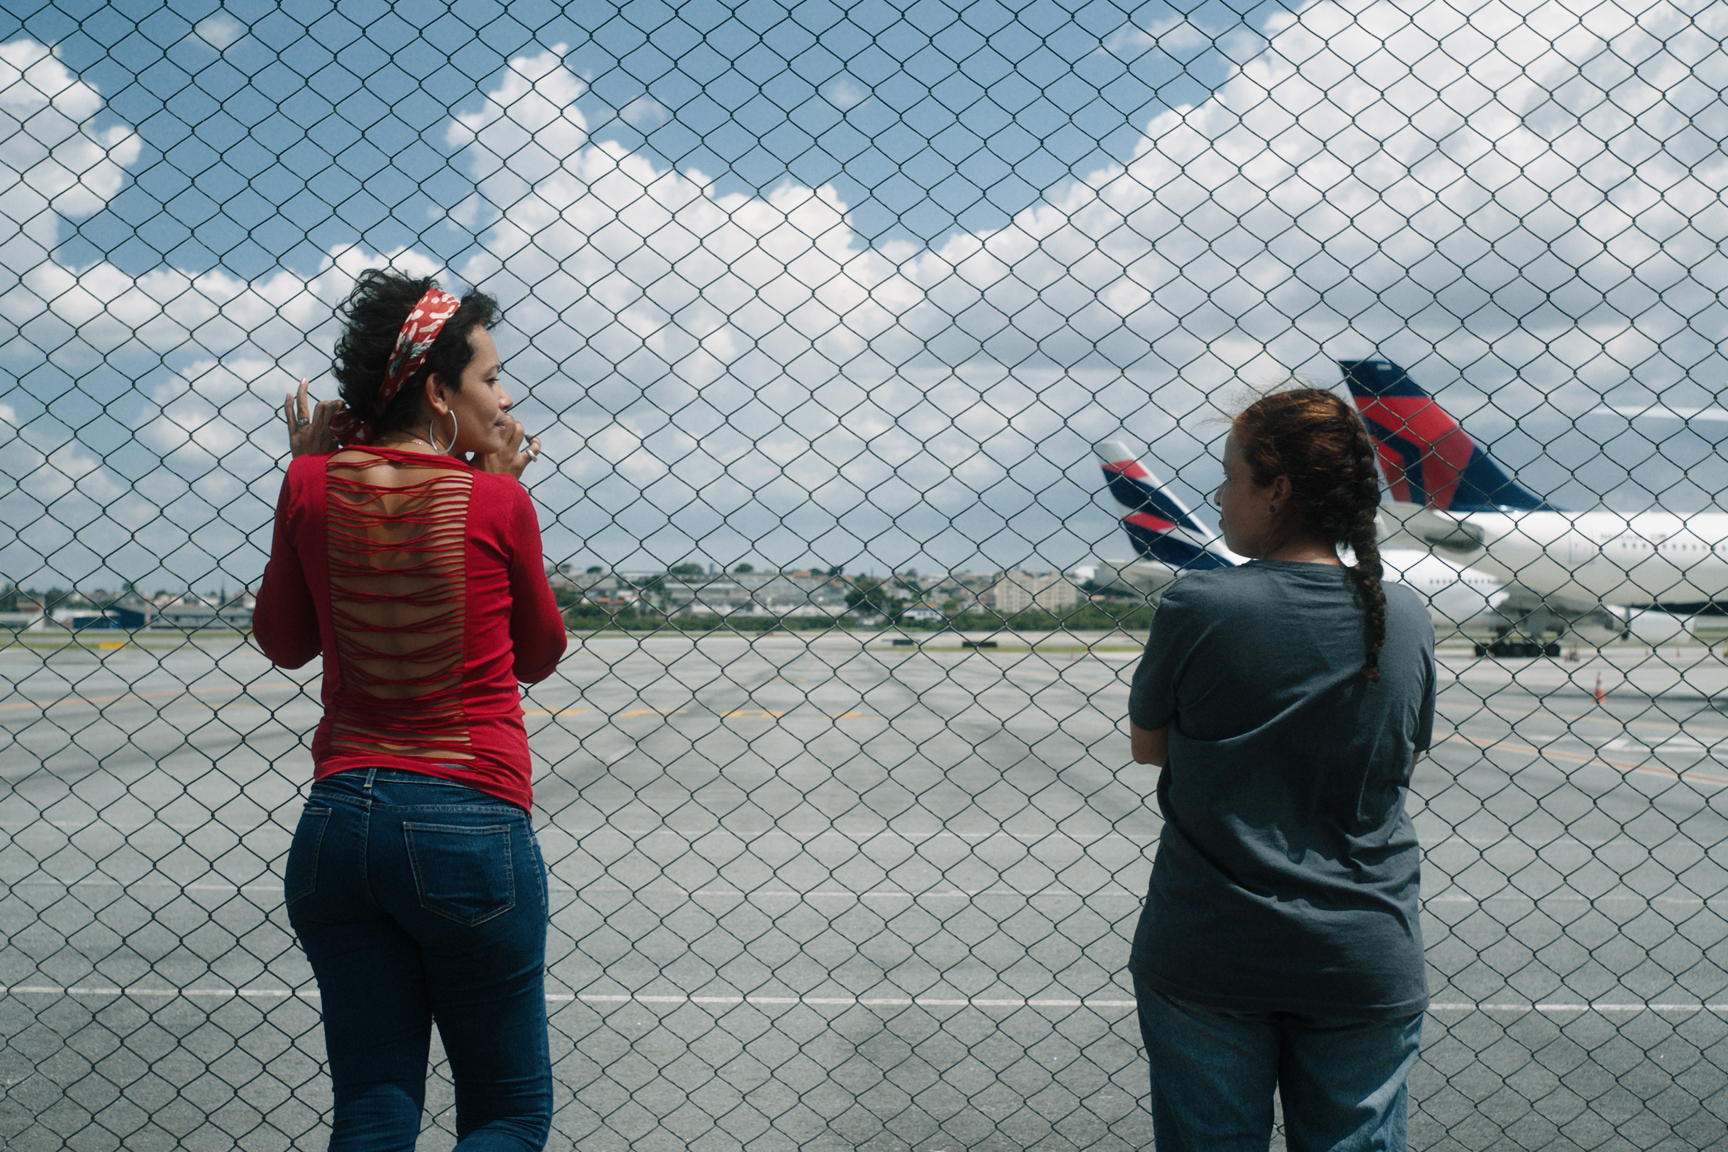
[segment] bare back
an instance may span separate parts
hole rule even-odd
[[[453,760],[471,759],[461,697],[467,591],[465,534],[473,476],[466,468],[440,467],[434,456],[423,466],[361,450],[339,451],[327,464],[328,548],[331,616],[344,686],[374,701],[365,713],[371,721],[364,729],[339,717],[331,734],[332,750],[346,753],[383,753]]]

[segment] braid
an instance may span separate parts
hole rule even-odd
[[[1266,395],[1237,418],[1236,426],[1247,434],[1246,457],[1258,483],[1269,483],[1276,474],[1290,478],[1295,511],[1306,526],[1333,543],[1349,546],[1356,562],[1346,568],[1365,614],[1366,650],[1362,676],[1370,682],[1380,681],[1379,655],[1387,636],[1387,606],[1383,583],[1384,569],[1377,544],[1379,484],[1375,449],[1360,418],[1346,402],[1330,392],[1314,389],[1299,389]]]
[[[1382,582],[1384,571],[1378,548],[1376,514],[1379,503],[1379,481],[1374,447],[1359,418],[1352,412],[1355,465],[1355,505],[1357,513],[1348,541],[1357,561],[1348,569],[1355,584],[1364,609],[1367,634],[1367,652],[1362,675],[1372,683],[1380,680],[1378,663],[1379,653],[1386,640],[1387,606]]]

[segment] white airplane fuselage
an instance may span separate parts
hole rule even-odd
[[[1384,548],[1381,553],[1386,582],[1408,586],[1424,599],[1437,630],[1456,630],[1479,621],[1505,599],[1499,578],[1424,550]],[[1103,564],[1100,570],[1101,582],[1118,584],[1126,590],[1157,596],[1178,576],[1169,566],[1144,560],[1121,564]],[[1218,545],[1219,554],[1241,561]]]
[[[1408,586],[1425,600],[1437,631],[1460,630],[1478,623],[1506,599],[1502,581],[1496,576],[1428,552],[1386,548],[1381,550],[1386,582]]]
[[[1534,592],[1580,605],[1603,603],[1620,607],[1655,603],[1683,606],[1728,599],[1728,513],[1710,512],[1685,516],[1659,511],[1627,515],[1608,511],[1477,511],[1456,514],[1406,505],[1388,505],[1386,518],[1436,554]]]

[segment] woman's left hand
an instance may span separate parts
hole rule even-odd
[[[295,458],[305,454],[335,452],[339,446],[330,425],[332,416],[345,407],[340,400],[320,401],[309,407],[309,383],[302,379],[296,393],[287,394],[283,411],[287,425],[290,451]]]
[[[488,453],[475,453],[467,457],[467,462],[479,470],[494,473],[506,473],[519,478],[527,467],[539,456],[541,445],[539,437],[527,435],[524,426],[515,417],[510,417],[505,443],[499,451]]]

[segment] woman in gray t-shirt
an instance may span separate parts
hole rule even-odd
[[[1182,577],[1165,593],[1129,698],[1134,760],[1162,767],[1157,792],[1165,822],[1130,962],[1151,1069],[1155,1137],[1160,1151],[1268,1147],[1275,1090],[1283,1101],[1289,1149],[1402,1149],[1405,1142],[1408,1070],[1416,1058],[1426,991],[1418,902],[1419,848],[1404,804],[1414,760],[1431,738],[1435,686],[1432,625],[1421,599],[1403,587],[1384,588],[1375,537],[1379,489],[1372,444],[1352,408],[1331,392],[1302,388],[1267,395],[1238,416],[1225,443],[1224,481],[1216,496],[1225,544],[1249,563]],[[1345,567],[1338,553],[1347,546],[1357,562]]]

